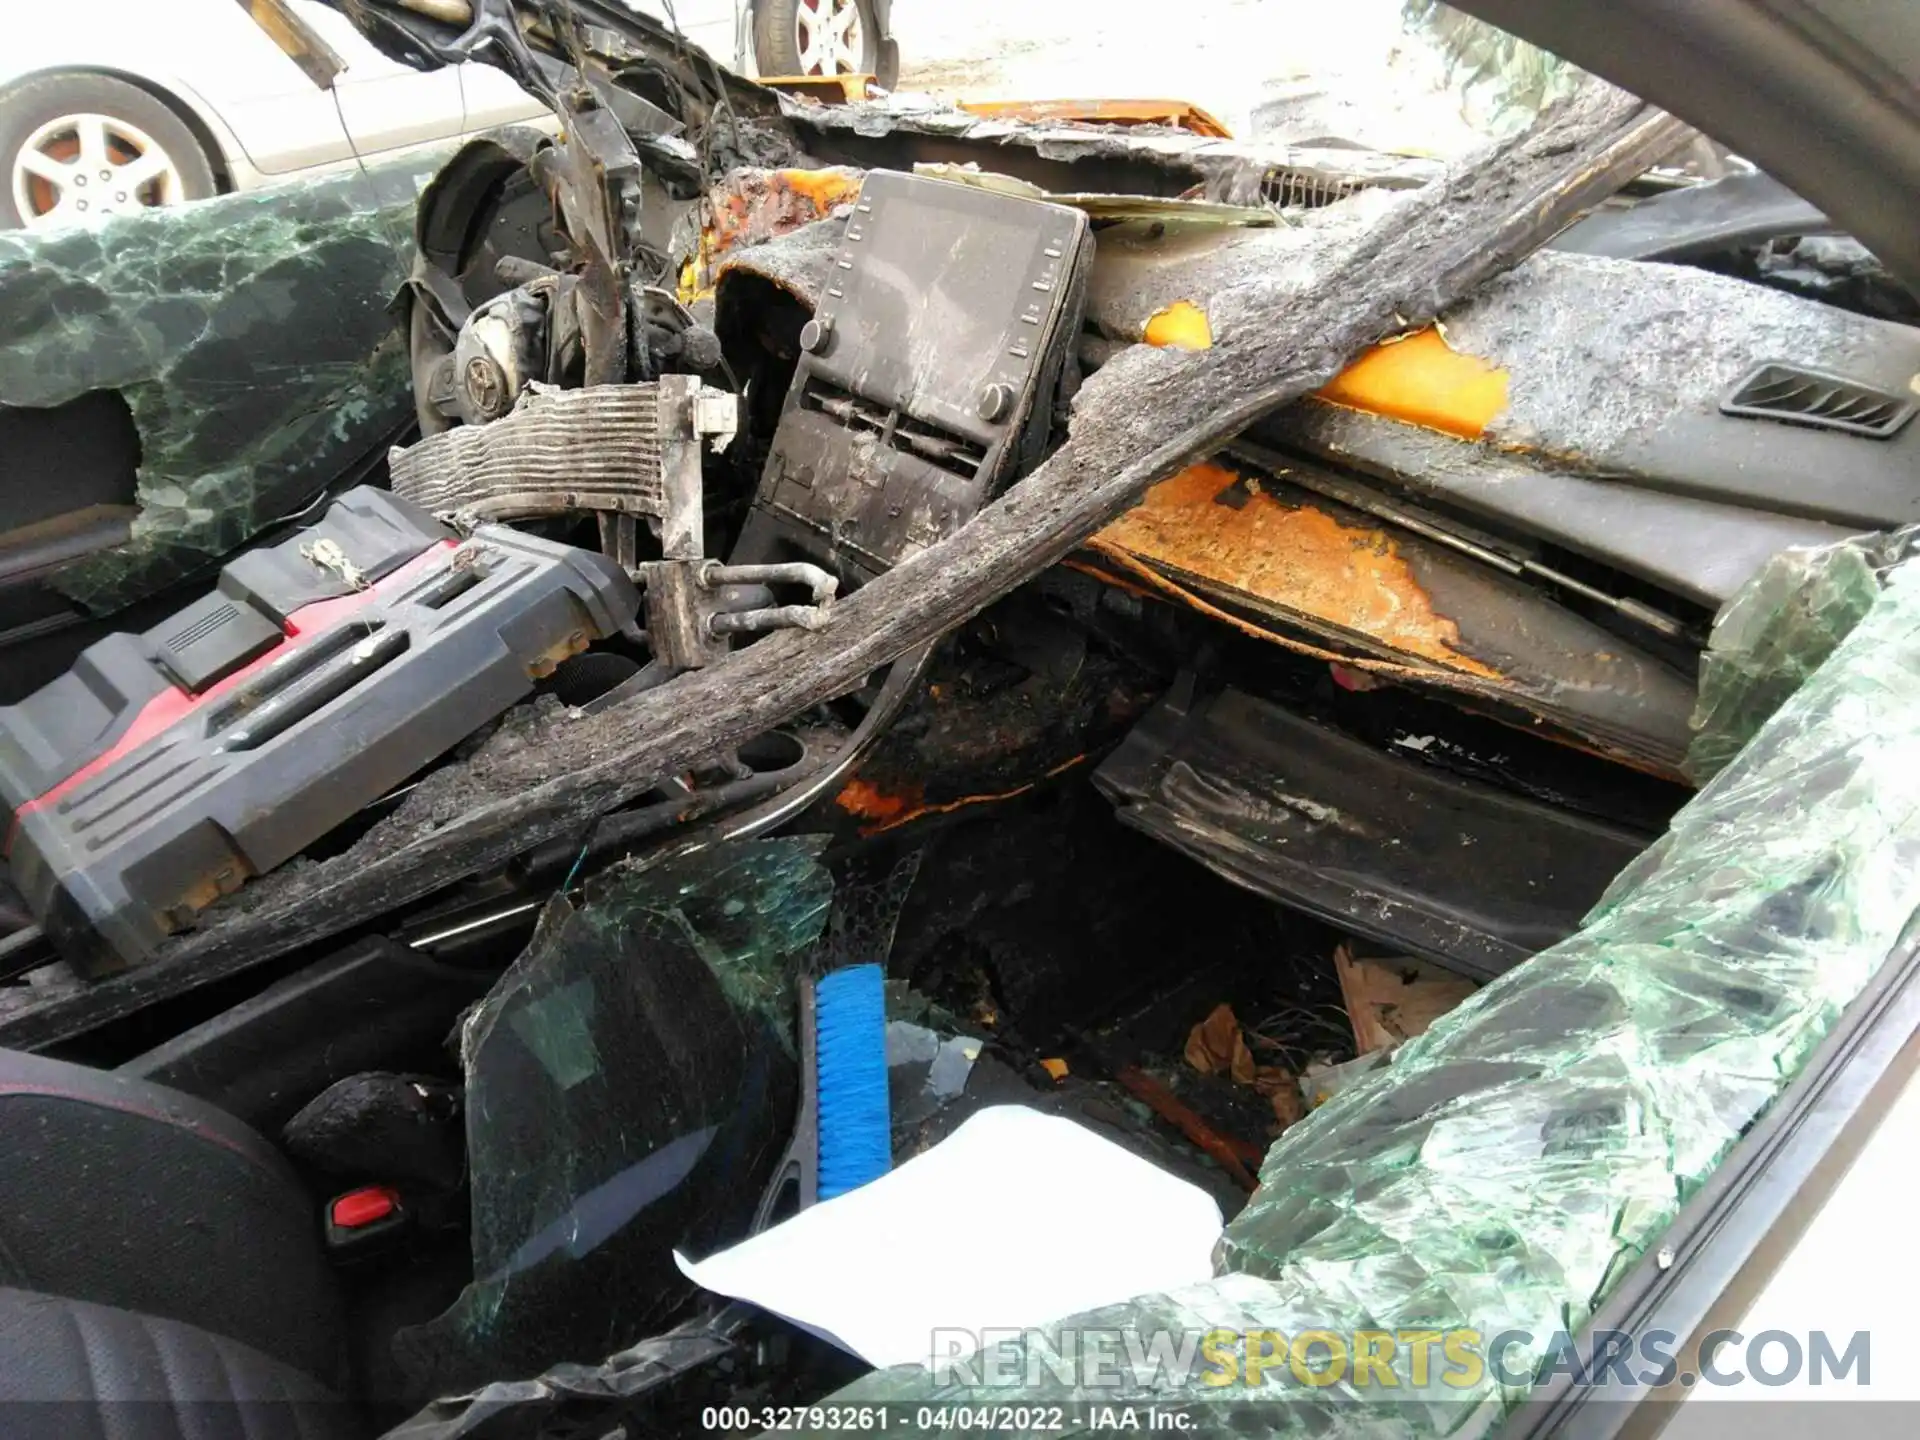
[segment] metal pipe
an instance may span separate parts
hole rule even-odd
[[[708,633],[715,638],[736,634],[765,632],[776,629],[796,628],[814,631],[824,629],[829,619],[824,610],[812,605],[788,606],[711,615],[708,622]]]
[[[804,562],[775,563],[731,566],[716,560],[708,562],[701,572],[701,585],[708,589],[727,584],[800,584],[808,586],[815,605],[824,605],[837,594],[839,579],[819,566]]]

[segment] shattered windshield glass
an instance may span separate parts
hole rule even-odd
[[[1871,609],[1890,567],[1908,556],[1918,535],[1911,528],[1890,534],[1863,536],[1826,547],[1785,549],[1772,557],[1717,618],[1701,664],[1699,694],[1690,724],[1695,733],[1685,761],[1690,774],[1702,784],[1721,771],[1788,697],[1800,688]]]
[[[117,392],[131,412],[139,446],[130,539],[68,565],[53,579],[56,588],[94,613],[107,613],[208,564],[272,523],[302,510],[328,485],[367,469],[413,418],[406,336],[390,306],[411,266],[413,214],[419,190],[446,156],[434,150],[368,169],[325,174],[174,210],[145,210],[96,227],[0,234],[0,386],[9,424],[29,433],[40,411],[58,426],[56,408],[98,391]]]
[[[466,1084],[475,1279],[448,1315],[399,1339],[408,1363],[444,1391],[614,1352],[659,1328],[691,1292],[670,1259],[675,1245],[701,1254],[740,1232],[759,1200],[793,1111],[792,967],[822,931],[833,887],[811,838],[717,846],[642,869],[618,868],[590,886],[582,904],[555,901],[526,951],[461,1027],[460,1048]]]
[[[1491,132],[1506,132],[1530,122],[1542,109],[1572,92],[1581,72],[1558,57],[1437,0],[1405,0],[1407,32],[1429,44],[1446,88],[1458,99],[1462,118]]]

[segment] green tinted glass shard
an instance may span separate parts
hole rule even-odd
[[[646,869],[618,868],[590,882],[584,904],[553,902],[529,946],[462,1026],[475,1278],[446,1316],[403,1333],[396,1343],[411,1369],[442,1394],[567,1361],[589,1362],[639,1341],[659,1327],[692,1292],[671,1259],[675,1248],[702,1255],[742,1237],[787,1139],[795,1105],[792,976],[822,934],[833,898],[833,880],[818,859],[821,842],[802,837],[714,845],[667,858]]]
[[[95,613],[108,612],[200,569],[383,455],[414,415],[406,343],[390,305],[410,272],[414,203],[445,154],[434,151],[356,172],[334,173],[182,207],[142,211],[93,228],[0,234],[0,405],[26,410],[56,407],[92,391],[118,391],[131,411],[140,445],[131,538],[123,545],[73,562],[52,579],[56,588]]]
[[[1463,117],[1491,133],[1507,133],[1531,123],[1548,105],[1572,92],[1583,73],[1562,59],[1507,32],[1437,0],[1405,0],[1403,15],[1407,33],[1431,46],[1441,65],[1447,90],[1457,98]]]
[[[1718,615],[1701,667],[1699,695],[1691,721],[1694,737],[1685,760],[1686,771],[1698,784],[1710,779],[1734,757],[1766,720],[1826,659],[1867,613],[1880,590],[1885,569],[1911,552],[1916,533],[1911,528],[1889,535],[1867,535],[1829,546],[1787,549],[1773,556]]]

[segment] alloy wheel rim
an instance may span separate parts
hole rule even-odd
[[[13,202],[24,223],[31,227],[81,222],[178,202],[186,197],[178,164],[148,133],[124,119],[85,111],[52,119],[35,130],[15,153],[11,168]]]
[[[823,75],[857,73],[862,67],[864,44],[863,22],[857,0],[798,0],[795,13],[795,39],[802,75]]]

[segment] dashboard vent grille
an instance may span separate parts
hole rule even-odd
[[[1892,437],[1912,419],[1916,406],[1914,399],[1893,394],[1844,378],[1780,363],[1765,363],[1737,384],[1719,408],[1728,415],[1766,419],[1883,439]]]

